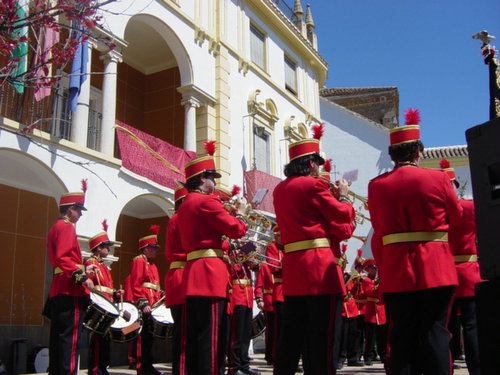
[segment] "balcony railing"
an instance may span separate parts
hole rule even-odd
[[[72,128],[72,114],[70,110],[67,90],[57,90],[51,96],[47,97],[40,101],[35,100],[32,90],[28,88],[23,95],[17,94],[10,86],[6,85],[0,89],[0,116],[16,121],[25,126],[39,129],[50,134],[56,138],[70,140]],[[102,114],[90,107],[89,111],[87,147],[99,151],[100,145]]]

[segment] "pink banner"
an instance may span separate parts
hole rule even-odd
[[[191,160],[196,157],[196,153],[191,151],[187,151],[172,145],[167,142],[137,129],[117,120],[115,124],[127,130],[123,131],[118,128],[116,132],[123,167],[135,173],[159,184],[170,188],[175,189],[177,180],[184,182],[184,165]],[[176,168],[180,173],[176,172]]]
[[[268,190],[267,193],[261,203],[255,207],[256,209],[272,213],[274,213],[273,198],[273,193],[274,189],[278,184],[281,180],[280,178],[273,176],[261,171],[257,170],[249,170],[251,171],[244,172],[244,176],[246,189],[246,197],[249,202],[253,201],[254,196],[258,190],[263,188]]]

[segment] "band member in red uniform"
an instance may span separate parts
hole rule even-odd
[[[184,355],[183,344],[181,340],[182,319],[185,303],[185,299],[184,288],[182,284],[183,273],[186,261],[186,252],[182,249],[178,225],[178,217],[177,212],[188,192],[184,186],[178,186],[174,192],[175,212],[169,220],[167,225],[165,259],[170,264],[169,269],[165,277],[165,304],[170,309],[174,323],[173,330],[172,353],[172,375],[180,375],[180,358]]]
[[[304,373],[329,375],[336,372],[333,363],[333,342],[335,317],[340,306],[343,287],[338,277],[337,268],[330,242],[332,238],[343,240],[349,238],[354,230],[355,211],[347,197],[348,189],[347,181],[342,179],[334,184],[338,198],[333,195],[327,182],[319,176],[319,168],[325,161],[319,154],[319,139],[323,131],[323,125],[316,125],[313,130],[315,138],[292,143],[289,147],[290,162],[285,167],[284,173],[288,177],[277,185],[273,193],[275,211],[285,253],[283,261],[283,289],[285,297],[285,324],[276,359],[275,374],[280,375],[294,374],[302,351]]]
[[[186,188],[189,192],[178,212],[178,224],[183,249],[187,251],[187,262],[184,270],[183,281],[186,293],[186,315],[187,319],[186,346],[187,374],[218,375],[224,361],[226,350],[225,346],[226,322],[224,318],[227,302],[227,287],[229,279],[223,251],[223,236],[234,239],[242,237],[246,232],[246,225],[243,216],[246,201],[237,205],[237,217],[230,215],[224,208],[221,202],[214,193],[215,179],[222,177],[215,169],[213,155],[215,151],[215,144],[208,140],[205,144],[208,155],[198,157],[185,165]]]
[[[365,365],[371,366],[376,357],[378,352],[381,362],[385,364],[386,330],[386,321],[385,308],[382,297],[378,288],[379,280],[377,277],[377,267],[374,259],[366,259],[364,265],[367,275],[363,280],[363,285],[364,295],[366,299],[365,312],[365,343],[363,356]],[[375,344],[377,349],[375,351]]]
[[[449,224],[458,224],[462,218],[462,209],[446,175],[440,171],[417,167],[423,151],[419,128],[419,115],[417,110],[408,110],[406,114],[406,125],[390,130],[389,154],[395,165],[394,169],[371,180],[368,187],[368,206],[374,232],[371,244],[373,254],[379,268],[380,286],[390,319],[390,358],[389,369],[392,375],[407,374],[411,371],[420,371],[424,374],[451,374],[451,365],[449,345],[450,337],[447,325],[451,300],[457,279],[453,256],[448,241]]]
[[[89,239],[89,249],[92,254],[85,262],[86,268],[95,268],[86,276],[93,281],[95,290],[112,302],[119,302],[123,294],[123,290],[115,290],[113,286],[113,282],[110,270],[106,264],[104,264],[104,259],[109,255],[110,246],[114,246],[114,242],[109,240],[107,233],[107,223],[105,219],[102,224],[104,231],[100,232]],[[101,336],[92,332],[90,335],[90,340],[88,354],[88,371],[89,375],[108,375],[107,369],[110,364],[110,343],[109,336]]]
[[[265,360],[268,365],[273,365],[273,357],[272,353],[273,349],[274,329],[274,317],[275,317],[273,305],[273,274],[272,272],[274,267],[266,263],[261,263],[259,270],[257,273],[255,283],[255,300],[259,309],[263,312],[265,320]],[[269,244],[266,250],[266,256],[273,253],[277,254],[278,250],[273,251],[268,249],[276,246],[274,242]]]
[[[51,320],[50,329],[49,360],[49,373],[54,375],[78,374],[78,356],[77,350],[83,323],[83,319],[89,300],[89,289],[93,288],[94,284],[86,275],[85,271],[91,271],[91,269],[85,270],[81,253],[75,229],[75,225],[82,214],[82,210],[87,210],[84,206],[86,186],[86,180],[82,180],[83,192],[68,193],[61,196],[59,204],[60,217],[51,228],[48,234],[47,243],[48,258],[54,270],[54,274],[50,288],[48,303],[44,312]]]
[[[457,225],[451,225],[449,232],[449,243],[453,252],[458,279],[458,286],[455,291],[453,308],[452,309],[452,318],[456,317],[463,329],[463,336],[465,359],[469,373],[470,375],[480,375],[480,364],[475,299],[475,284],[481,281],[477,252],[476,239],[476,225],[474,203],[472,200],[459,199],[459,203],[463,209],[463,220]],[[448,160],[444,159],[440,162],[441,169],[445,171],[456,188],[460,186],[453,168],[451,168]],[[460,329],[456,333],[459,340]]]
[[[349,296],[347,303],[351,304],[354,302],[356,306],[350,306],[351,308],[352,317],[348,320],[347,341],[347,366],[365,366],[361,359],[363,352],[365,316],[365,308],[366,300],[363,288],[363,281],[365,277],[363,272],[365,259],[362,256],[362,250],[358,249],[356,258],[354,262],[354,267],[346,284],[346,288]]]
[[[232,306],[229,334],[228,361],[228,375],[240,375],[244,374],[255,375],[260,373],[250,368],[250,358],[248,354],[252,333],[253,304],[254,300],[252,277],[252,269],[256,269],[258,266],[249,260],[240,263],[234,261],[231,270],[230,275],[232,287],[232,292],[230,296],[230,302]]]
[[[139,249],[143,253],[133,258],[130,275],[130,283],[134,302],[142,313],[143,324],[140,336],[137,338],[136,361],[136,369],[138,375],[159,375],[161,373],[153,367],[153,357],[152,350],[153,342],[152,323],[153,325],[151,314],[152,306],[160,300],[162,294],[160,284],[160,280],[157,267],[153,262],[159,247],[157,239],[157,234],[159,230],[159,226],[153,225],[150,229],[154,234],[143,237],[139,239]]]

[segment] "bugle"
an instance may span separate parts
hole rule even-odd
[[[281,261],[280,259],[274,258],[261,253],[258,249],[246,254],[242,252],[238,252],[235,256],[235,261],[240,264],[244,263],[248,261],[258,264],[265,264],[272,267],[280,269],[282,268]]]

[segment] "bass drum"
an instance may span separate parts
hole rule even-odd
[[[265,319],[264,314],[261,310],[253,317],[252,322],[252,339],[254,339],[262,334],[265,330]]]
[[[168,308],[163,303],[152,309],[151,313],[152,321],[151,327],[153,335],[158,338],[163,339],[171,339],[173,336],[173,320],[170,309]]]
[[[121,310],[119,310],[119,316],[114,322],[111,326],[110,331],[112,341],[120,343],[127,342],[132,340],[136,338],[140,333],[142,329],[142,321],[141,314],[138,309],[133,303],[127,302],[123,302],[123,306]]]

